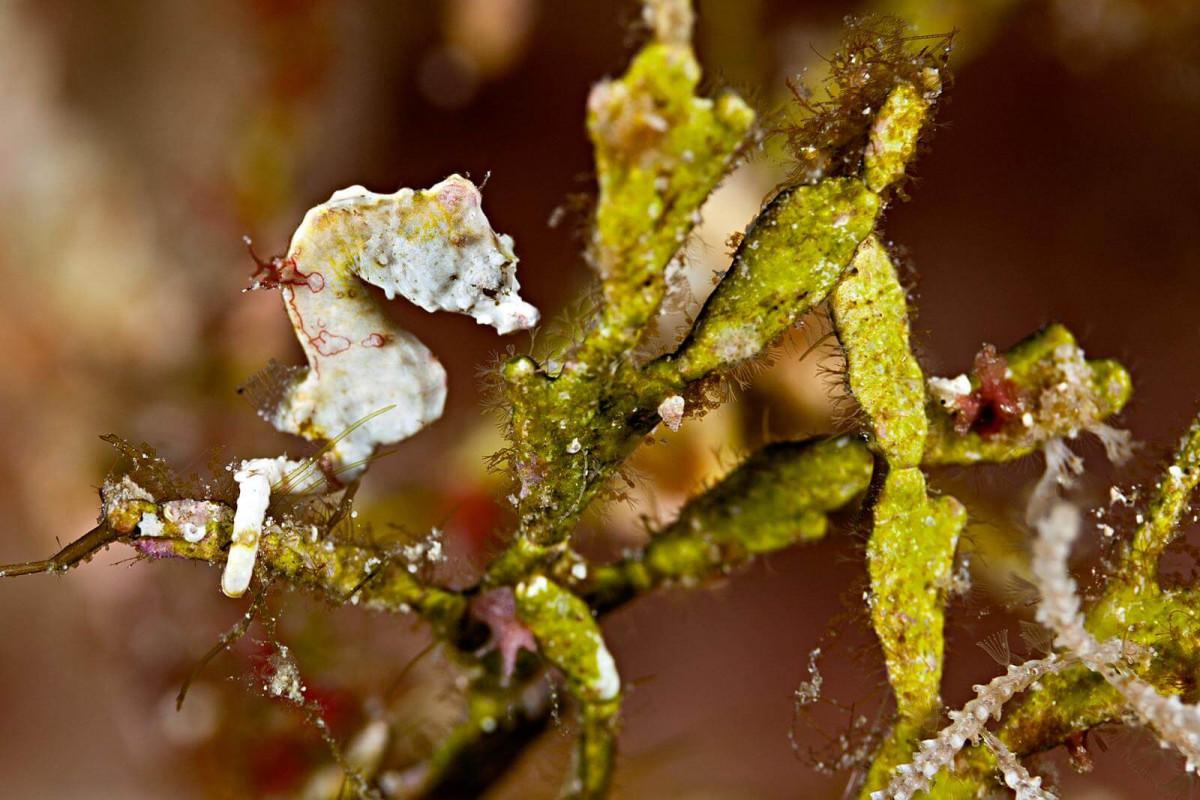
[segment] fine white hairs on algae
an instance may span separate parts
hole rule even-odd
[[[380,287],[389,299],[399,294],[429,312],[445,310],[466,314],[504,334],[533,327],[540,318],[537,309],[520,298],[512,238],[495,232],[481,209],[481,194],[471,181],[454,174],[428,189],[376,194],[357,186],[335,192],[329,201],[309,210],[293,237],[286,257],[262,261],[253,288],[278,288],[308,363],[284,388],[279,404],[265,416],[280,431],[330,443],[315,465],[282,458],[245,460],[234,474],[239,487],[232,545],[220,588],[229,596],[241,596],[249,585],[271,492],[305,493],[330,491],[361,476],[377,447],[405,440],[441,416],[446,396],[446,372],[436,358],[414,335],[394,325],[365,284]]]

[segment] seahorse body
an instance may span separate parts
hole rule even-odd
[[[468,179],[453,175],[428,189],[377,195],[357,185],[334,193],[328,202],[308,210],[272,280],[279,284],[285,305],[309,365],[287,389],[268,420],[278,429],[312,440],[336,440],[322,459],[322,471],[310,470],[288,485],[299,463],[283,457],[245,461],[235,475],[240,487],[232,544],[221,587],[228,596],[240,596],[249,584],[270,491],[320,492],[361,475],[376,447],[404,440],[442,415],[446,393],[446,370],[418,338],[394,325],[364,283],[379,286],[390,300],[398,293],[429,312],[443,310],[467,314],[503,334],[532,327],[539,319],[538,309],[520,299],[511,237],[494,232],[482,210],[480,192]]]
[[[357,186],[336,192],[328,202],[309,210],[293,237],[287,256],[298,278],[281,287],[283,300],[308,360],[308,372],[290,388],[270,421],[279,429],[311,439],[330,439],[374,412],[393,404],[395,408],[356,428],[335,444],[328,456],[344,481],[357,477],[376,446],[404,440],[441,415],[446,395],[446,374],[434,355],[414,336],[394,326],[362,281],[381,287],[389,299],[399,294],[426,310],[463,312],[503,334],[536,325],[539,311],[519,298],[512,238],[494,232],[482,210],[480,191],[468,180],[455,174],[427,190],[402,189],[391,195],[377,195]]]

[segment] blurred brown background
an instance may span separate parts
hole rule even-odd
[[[280,252],[304,210],[353,182],[378,191],[429,185],[455,170],[487,182],[484,207],[496,228],[516,238],[524,295],[551,316],[588,284],[572,195],[593,190],[582,113],[591,82],[620,70],[637,35],[634,2],[522,0],[264,0],[67,2],[0,0],[0,342],[0,430],[7,456],[0,465],[0,560],[38,559],[95,524],[97,487],[114,458],[101,432],[152,443],[173,465],[197,467],[220,445],[226,460],[303,449],[262,424],[234,390],[272,357],[296,363],[300,353],[273,293],[241,294],[251,267],[239,237],[250,234],[261,252]],[[912,258],[922,359],[930,372],[958,373],[985,340],[1005,347],[1051,319],[1067,323],[1091,354],[1119,357],[1134,370],[1136,397],[1121,421],[1146,443],[1123,485],[1145,477],[1197,408],[1200,283],[1200,11],[1188,0],[881,0],[706,0],[696,36],[712,87],[733,86],[769,112],[786,107],[783,80],[805,70],[816,82],[844,15],[871,9],[903,12],[925,33],[958,28],[955,81],[906,203],[889,211],[885,231]],[[189,564],[113,564],[131,553],[114,549],[77,572],[0,583],[0,797],[232,797],[295,791],[324,753],[228,676],[244,671],[233,656],[214,662],[183,720],[171,703],[181,675],[242,610],[218,594],[213,571]],[[884,699],[881,666],[854,606],[861,587],[861,537],[846,529],[818,546],[783,554],[712,590],[666,593],[623,612],[607,624],[629,693],[618,784],[623,797],[837,798],[847,776],[823,777],[789,747],[793,693],[830,627],[847,630],[822,661],[827,694],[855,711],[823,706],[816,721],[833,737],[856,715],[875,720]],[[365,516],[419,530],[442,523],[468,553],[500,518],[480,459],[498,444],[481,411],[474,371],[506,343],[464,317],[432,316],[398,302],[393,310],[448,365],[451,387],[446,417],[372,470],[360,495]],[[634,537],[639,513],[659,517],[764,435],[796,435],[837,425],[811,358],[802,364],[792,349],[739,404],[641,458],[640,505],[590,523],[597,533]],[[282,635],[353,726],[423,640],[406,624],[290,599]],[[1134,734],[1113,734],[1092,776],[1074,776],[1059,753],[1051,756],[1068,797],[1181,796],[1193,791]],[[761,158],[734,176],[706,211],[702,237],[689,247],[699,287],[722,261],[726,236],[744,225],[778,174]],[[955,608],[946,699],[954,704],[997,669],[973,643],[1007,626],[1017,644],[1014,617],[988,610],[1005,599],[982,590]],[[1008,529],[1035,464],[937,476],[972,504],[983,530]],[[504,791],[507,796],[551,796],[565,754],[564,737],[553,732]],[[1113,477],[1092,447],[1093,490]],[[797,730],[804,748],[825,741],[816,729]]]

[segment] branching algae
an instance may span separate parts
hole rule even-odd
[[[49,559],[5,568],[5,575],[63,571],[119,540],[146,554],[226,564],[221,589],[237,597],[258,577],[348,603],[421,618],[469,678],[464,718],[420,764],[406,764],[406,796],[477,793],[506,768],[552,712],[545,681],[561,684],[575,703],[578,735],[566,796],[601,798],[612,782],[622,696],[619,657],[607,645],[597,617],[665,584],[697,586],[764,554],[824,537],[831,513],[861,503],[872,522],[866,553],[869,613],[895,699],[895,716],[856,792],[869,798],[978,797],[1006,785],[1024,798],[1051,796],[1020,759],[1131,713],[1194,766],[1200,754],[1195,674],[1200,667],[1200,603],[1193,588],[1162,588],[1156,577],[1157,558],[1178,533],[1200,475],[1200,421],[1188,433],[1099,600],[1085,613],[1064,561],[1078,528],[1077,513],[1056,498],[1082,464],[1066,443],[1086,432],[1097,434],[1117,461],[1128,451],[1128,436],[1106,424],[1130,398],[1130,375],[1114,360],[1089,360],[1068,330],[1053,324],[1003,353],[985,344],[970,375],[927,377],[910,346],[908,298],[881,231],[881,214],[900,194],[947,80],[947,40],[909,38],[901,22],[877,16],[851,22],[844,48],[830,59],[829,100],[802,99],[804,118],[786,132],[795,167],[740,238],[730,264],[679,346],[653,358],[642,347],[667,294],[668,278],[708,196],[760,137],[751,108],[731,91],[705,97],[691,40],[692,10],[687,0],[646,0],[645,17],[651,35],[622,76],[598,83],[587,102],[587,128],[595,149],[598,196],[586,255],[600,276],[602,298],[584,338],[542,360],[514,356],[501,366],[508,447],[498,458],[511,477],[518,524],[477,585],[456,591],[425,579],[418,562],[440,548],[438,539],[399,549],[343,540],[334,531],[372,454],[413,434],[442,414],[445,372],[425,345],[390,322],[365,289],[368,283],[427,309],[466,313],[502,334],[536,325],[538,312],[519,298],[512,241],[490,229],[474,185],[456,175],[427,190],[378,195],[353,187],[307,213],[285,257],[262,262],[257,284],[279,288],[309,365],[286,382],[266,417],[278,429],[326,444],[312,459],[251,459],[236,467],[237,500],[173,482],[166,466],[134,448],[131,470],[104,483],[99,526]],[[816,307],[828,308],[845,357],[848,390],[863,412],[860,432],[767,445],[689,503],[642,548],[613,563],[592,563],[570,547],[575,525],[645,436],[660,425],[676,430],[720,401],[719,385]],[[1016,460],[1042,451],[1048,468],[1028,512],[1038,530],[1033,569],[1042,598],[1037,619],[1054,633],[1054,653],[1008,668],[962,709],[945,711],[940,698],[947,596],[966,511],[957,499],[930,491],[927,468]],[[360,794],[374,794],[381,757],[343,759]],[[302,707],[305,689],[295,684],[288,695]],[[302,497],[334,496],[331,508]]]

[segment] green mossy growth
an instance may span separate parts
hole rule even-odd
[[[875,507],[874,526],[867,553],[872,590],[871,617],[882,646],[899,713],[903,716],[922,717],[940,708],[939,689],[943,650],[943,600],[947,591],[958,536],[967,518],[962,505],[952,497],[927,498],[924,476],[917,467],[890,471]]]
[[[939,71],[930,68],[919,78],[924,84],[922,91],[911,83],[900,84],[889,94],[872,127],[864,157],[864,182],[872,191],[880,192],[903,178],[916,150],[919,135],[930,109],[929,95],[936,96],[941,87]]]
[[[865,785],[862,797],[882,787],[894,767],[909,760],[920,732],[933,721],[941,708],[940,689],[944,652],[944,603],[949,584],[958,537],[966,522],[966,512],[960,503],[952,497],[928,498],[925,477],[918,467],[890,471],[874,508],[874,526],[866,552],[871,589],[869,605],[872,624],[882,648],[889,681],[896,699],[898,722],[876,756],[870,774],[876,782]]]
[[[1200,482],[1200,417],[1198,417],[1181,440],[1174,459],[1163,476],[1149,505],[1143,522],[1139,525],[1126,555],[1123,572],[1127,581],[1144,592],[1154,592],[1158,586],[1156,581],[1158,561],[1163,552],[1179,533],[1181,522],[1190,505],[1191,498]]]
[[[423,584],[404,564],[383,549],[335,541],[327,531],[316,537],[311,536],[312,527],[278,522],[265,528],[259,540],[258,563],[267,577],[279,578],[294,586],[314,590],[339,603],[350,603],[377,610],[399,612],[412,611],[426,619],[440,637],[453,637],[467,609],[467,598],[459,593]],[[205,561],[215,565],[223,563],[232,535],[233,509],[214,502],[205,503],[213,510],[205,525],[206,534],[198,541],[187,541],[182,526],[171,519],[170,502],[158,503],[134,497],[114,500],[106,504],[108,524],[129,526],[123,529],[132,532],[146,515],[151,514],[161,523],[160,536],[137,536],[131,541],[146,557],[174,557]]]
[[[738,249],[729,272],[706,302],[694,329],[676,359],[681,378],[692,382],[718,370],[725,370],[759,353],[832,290],[861,242],[873,228],[882,200],[856,179],[836,179],[783,192],[771,202],[747,232]]]
[[[518,616],[534,635],[544,658],[564,672],[573,695],[589,704],[613,703],[619,696],[620,686],[614,663],[590,609],[582,599],[543,575],[536,575],[517,585],[514,591]]]
[[[893,767],[910,759],[916,741],[941,707],[940,685],[944,651],[944,606],[958,538],[965,523],[965,510],[953,497],[929,498],[920,465],[928,426],[925,410],[924,376],[910,348],[906,294],[887,251],[873,235],[860,246],[848,271],[833,293],[831,305],[837,333],[845,351],[850,390],[870,420],[874,445],[887,463],[888,472],[873,510],[874,524],[867,550],[872,625],[880,642],[897,708],[897,721],[875,757],[864,790],[864,796],[886,784]]]
[[[873,466],[870,456],[851,436],[828,439],[773,443],[759,450],[708,491],[686,505],[674,523],[655,539],[654,546],[673,538],[702,538],[724,547],[741,548],[747,557],[770,552],[824,535],[824,515],[842,508],[867,488]],[[731,561],[738,562],[740,553],[730,552]]]
[[[593,567],[585,580],[580,581],[584,593],[595,608],[607,608],[664,583],[696,584],[734,568],[756,556],[822,537],[827,529],[827,514],[844,507],[866,491],[874,467],[870,453],[859,441],[846,436],[829,439],[773,443],[756,452],[708,491],[687,504],[674,522],[653,537],[641,553],[612,565]]]
[[[588,128],[595,147],[599,192],[591,254],[602,277],[608,307],[620,307],[631,301],[630,293],[641,290],[664,269],[695,222],[694,213],[724,175],[755,120],[752,110],[737,96],[727,92],[714,101],[695,95],[701,71],[688,45],[654,43],[641,50],[621,80],[599,84],[589,100]]]
[[[605,793],[611,779],[616,719],[620,704],[620,681],[615,664],[589,606],[577,595],[540,574],[518,584],[515,590],[517,615],[536,637],[542,658],[563,672],[570,693],[579,702],[580,732],[576,748],[574,777],[564,790],[568,797],[598,798]]]
[[[877,238],[872,235],[860,247],[846,275],[833,294],[832,307],[835,324],[846,355],[850,388],[855,398],[871,420],[876,446],[893,468],[915,467],[921,462],[928,425],[924,410],[925,399],[924,376],[910,348],[906,295],[887,251]]]
[[[601,275],[605,301],[597,320],[580,346],[563,356],[559,370],[550,377],[527,357],[510,363],[504,371],[512,407],[510,460],[520,480],[521,537],[547,548],[562,544],[579,515],[633,445],[624,419],[637,410],[636,376],[630,373],[628,360],[662,303],[666,288],[665,271],[698,219],[699,208],[732,165],[754,122],[751,109],[729,92],[714,100],[695,95],[701,72],[689,45],[669,37],[643,47],[623,77],[596,85],[589,100],[588,127],[596,149],[599,196],[590,254]]]

